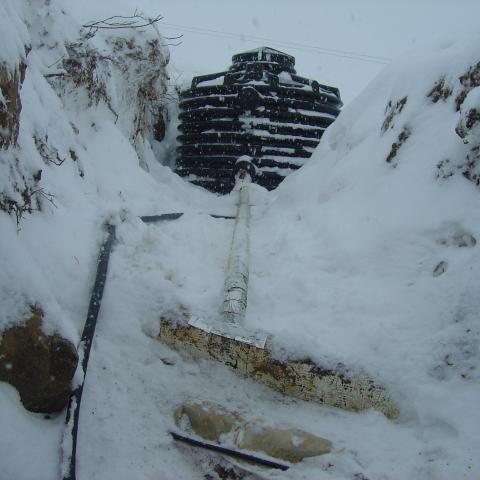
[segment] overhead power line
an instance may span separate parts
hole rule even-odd
[[[304,51],[354,60],[380,64],[388,64],[391,60],[390,58],[365,54],[355,52],[321,47],[300,43],[274,39],[268,38],[210,29],[162,22],[161,26],[167,28],[179,30],[185,32],[209,36],[219,38],[224,38],[242,41],[246,40],[258,42],[267,42],[271,44],[292,49]]]

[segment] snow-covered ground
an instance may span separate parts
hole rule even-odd
[[[81,334],[94,275],[102,221],[109,219],[117,224],[117,235],[84,391],[78,442],[78,479],[201,479],[208,473],[208,456],[177,447],[168,434],[175,405],[186,400],[209,400],[240,412],[246,419],[271,425],[300,427],[334,442],[334,453],[305,461],[286,472],[264,473],[268,478],[401,480],[408,479],[476,479],[480,475],[479,334],[478,318],[480,213],[478,187],[460,173],[470,147],[454,132],[463,111],[456,112],[455,99],[462,87],[457,78],[478,61],[479,35],[471,33],[469,41],[450,42],[451,27],[440,46],[409,53],[385,68],[357,99],[348,104],[309,162],[272,193],[253,187],[251,267],[247,325],[273,333],[278,343],[316,359],[330,358],[365,370],[388,387],[402,412],[394,422],[375,412],[352,413],[288,398],[249,380],[239,378],[220,365],[183,356],[154,340],[162,313],[184,310],[207,318],[220,312],[224,272],[233,221],[211,218],[208,213],[233,214],[234,196],[216,197],[184,182],[146,153],[150,174],[139,168],[139,159],[125,132],[106,107],[76,109],[76,103],[62,104],[41,74],[50,54],[40,48],[29,55],[19,140],[23,156],[31,152],[32,168],[42,166],[45,188],[55,194],[55,204],[22,219],[19,229],[14,219],[0,211],[0,324],[3,329],[36,301],[44,306],[48,331],[58,330],[77,344]],[[0,382],[0,479],[58,479],[64,413],[50,419],[24,411],[15,388]],[[240,31],[241,18],[250,19],[249,36],[261,25],[263,37],[280,38],[285,15],[278,13],[278,28],[266,20],[267,1],[252,14],[233,6],[217,10],[189,3],[165,5],[166,21],[192,25],[212,11],[222,17],[222,30]],[[111,1],[98,5],[67,1],[65,7],[74,17],[61,17],[51,32],[56,39],[73,38],[79,22],[111,14]],[[218,63],[199,64],[200,53],[185,40],[177,62],[172,47],[172,61],[192,74],[221,70],[242,46],[229,42],[221,48],[229,55],[211,55]],[[45,166],[34,152],[32,134],[47,131],[61,151],[74,147],[85,176],[80,179],[75,162]],[[442,25],[463,22],[462,35],[471,30],[480,8],[465,0],[463,8],[442,10],[442,2],[417,8],[423,26],[428,12]],[[350,99],[356,95],[350,72],[323,68],[319,79],[308,53],[285,50],[302,59],[300,73],[345,88]],[[336,13],[354,28],[367,23],[368,14],[380,6],[369,1],[367,9],[345,3]],[[400,41],[374,52],[372,43],[339,42],[330,47],[387,56],[400,53]],[[297,21],[298,42],[317,43],[311,22],[321,23],[321,11]],[[169,212],[187,212],[179,220],[145,225],[138,216]],[[454,92],[435,103],[427,96],[439,78]],[[23,32],[11,21],[4,31],[23,40],[36,32]],[[404,130],[410,133],[390,162],[385,159]],[[4,19],[22,13],[13,0],[5,2]],[[355,85],[364,83],[373,73],[363,68]],[[379,35],[385,37],[386,19],[400,12],[385,12]],[[466,105],[476,104],[479,86],[467,96]],[[143,10],[157,9],[156,2],[143,1]],[[395,112],[386,128],[382,128],[390,110]],[[118,2],[118,8],[131,9],[131,2]],[[406,43],[420,34],[412,29]],[[407,96],[403,107],[394,109]],[[11,48],[13,62],[18,52]]]

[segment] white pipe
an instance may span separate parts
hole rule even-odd
[[[251,179],[249,173],[243,172],[243,178],[238,178],[236,185],[238,189],[238,200],[236,220],[235,224],[227,267],[224,291],[223,313],[226,320],[231,323],[239,324],[243,323],[247,302],[248,285],[249,275],[249,232],[250,216],[249,193],[249,186]]]

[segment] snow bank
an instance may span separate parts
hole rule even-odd
[[[6,66],[11,69],[16,67],[19,59],[25,59],[25,47],[29,42],[29,35],[27,27],[22,20],[22,8],[18,8],[16,0],[5,0],[0,7],[0,16],[3,20],[0,32],[0,41],[2,45],[2,53],[1,62],[2,66]]]
[[[447,45],[443,49],[410,54],[385,69],[357,100],[345,108],[305,167],[287,178],[275,193],[275,199],[253,226],[251,289],[247,314],[251,324],[277,333],[278,339],[318,358],[326,356],[366,370],[386,383],[404,413],[400,422],[429,436],[436,429],[431,465],[422,471],[421,461],[412,463],[407,478],[460,478],[480,469],[475,453],[480,447],[475,437],[480,417],[471,400],[479,395],[480,358],[478,321],[480,278],[478,271],[480,228],[479,191],[476,180],[475,125],[470,128],[473,145],[464,143],[456,130],[466,111],[479,110],[480,79],[462,80],[477,65],[479,37],[468,43]]]

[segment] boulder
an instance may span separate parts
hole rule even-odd
[[[41,328],[44,314],[41,308],[32,306],[30,316],[24,325],[12,327],[2,333],[0,344],[0,380],[9,383],[18,390],[23,405],[28,411],[43,413],[52,413],[62,410],[67,404],[70,392],[71,382],[78,363],[78,357],[74,344],[57,334],[45,335]]]
[[[182,420],[186,417],[190,426],[194,433],[210,441],[219,441],[221,435],[232,431],[235,425],[239,422],[240,418],[235,414],[228,412],[221,407],[208,403],[195,403],[191,404],[185,403],[177,407],[175,411],[175,421],[178,426],[182,426]]]
[[[305,458],[325,454],[332,451],[332,445],[330,441],[307,432],[296,428],[276,428],[264,426],[260,423],[246,423],[238,413],[229,412],[220,406],[208,402],[204,403],[183,403],[176,408],[174,416],[176,425],[185,430],[190,431],[207,440],[222,444],[221,435],[230,434],[228,440],[234,442],[234,448],[256,452],[262,452],[274,458],[294,463],[300,462]]]
[[[293,463],[297,463],[308,457],[318,456],[332,452],[332,445],[330,441],[299,429],[293,428],[286,429],[252,426],[247,426],[238,446],[242,449],[246,450],[261,451],[272,457]]]

